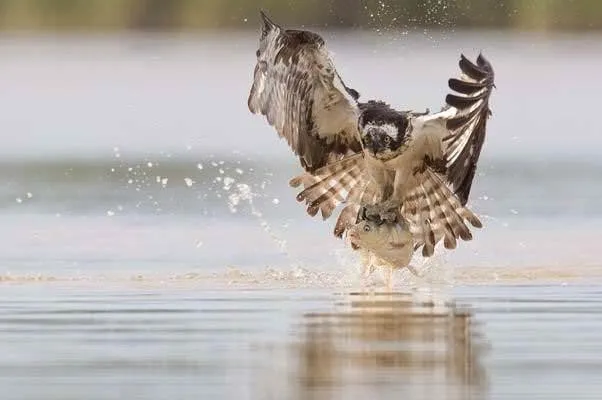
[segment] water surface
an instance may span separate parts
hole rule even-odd
[[[366,288],[358,281],[358,260],[331,232],[334,222],[308,218],[286,182],[300,170],[283,141],[246,107],[256,45],[255,34],[155,37],[4,36],[0,43],[1,72],[0,156],[0,386],[4,399],[199,399],[363,399],[368,398],[455,399],[598,399],[602,358],[599,241],[602,230],[602,164],[597,154],[601,143],[596,116],[602,81],[593,78],[602,67],[598,36],[441,32],[428,35],[401,34],[390,36],[325,32],[344,79],[366,97],[384,98],[400,108],[437,109],[445,98],[447,78],[455,75],[460,51],[473,59],[481,49],[496,67],[497,89],[492,100],[493,116],[470,203],[486,226],[452,252],[440,251],[431,261],[413,260],[426,277],[419,281],[398,273],[394,294],[369,294],[382,283],[376,274]]]

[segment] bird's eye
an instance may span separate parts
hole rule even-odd
[[[364,231],[367,232],[369,232],[371,229],[370,225],[366,224],[364,227]]]
[[[385,137],[384,141],[386,145],[389,145],[391,141],[391,138],[389,136],[385,136]]]

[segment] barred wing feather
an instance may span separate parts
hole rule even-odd
[[[450,88],[460,94],[447,94],[446,99],[447,105],[454,110],[453,117],[446,119],[446,127],[449,133],[443,140],[446,165],[446,179],[450,184],[453,191],[458,197],[463,205],[467,203],[482,147],[485,139],[487,127],[487,121],[491,113],[489,102],[492,91],[495,86],[493,66],[479,53],[475,65],[462,54],[459,63],[462,74],[460,79],[452,78],[448,83]]]
[[[428,257],[433,254],[436,244],[443,240],[445,248],[452,249],[456,247],[458,239],[468,241],[473,238],[468,224],[478,228],[483,226],[476,215],[462,204],[437,173],[427,167],[423,172],[417,172],[414,179],[415,185],[409,189],[401,205],[400,213],[409,223],[410,229],[414,236],[417,249],[421,247],[423,256]],[[345,204],[338,217],[334,232],[337,237],[341,237],[349,227],[357,222],[360,207],[367,204],[376,204],[380,199],[373,181],[366,175],[363,157],[358,154],[343,159],[320,169],[313,174],[305,173],[290,180],[291,186],[304,188],[297,196],[297,200],[306,204],[308,214],[315,216],[320,210],[324,219],[329,218],[338,205]]]
[[[290,147],[299,158],[302,166],[306,171],[312,172],[321,167],[346,155],[362,151],[357,126],[359,111],[357,100],[360,96],[355,90],[347,87],[342,81],[326,48],[324,40],[319,35],[309,31],[293,30],[286,30],[275,24],[262,12],[262,29],[253,80],[248,99],[249,110],[253,113],[263,115],[269,124],[274,127],[280,137],[285,138]]]
[[[410,229],[414,236],[416,249],[422,247],[422,255],[428,257],[433,255],[435,246],[443,239],[445,249],[455,249],[458,239],[469,241],[473,238],[468,224],[481,229],[482,224],[478,217],[470,210],[464,206],[444,182],[439,175],[430,168],[426,168],[423,172],[417,173],[416,180],[417,184],[409,190],[402,204],[401,211],[402,216],[409,222]]]
[[[357,154],[346,157],[339,161],[326,165],[312,174],[305,173],[290,180],[291,187],[303,186],[303,190],[297,195],[297,201],[306,203],[308,215],[315,216],[319,210],[323,219],[328,219],[339,204],[346,204],[338,217],[334,232],[335,236],[341,237],[348,227],[356,223],[359,211],[363,204],[374,204],[378,200],[376,187],[371,179],[366,175],[363,154]]]

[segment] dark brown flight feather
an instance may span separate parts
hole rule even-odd
[[[467,203],[481,150],[486,136],[487,120],[491,114],[489,106],[489,100],[494,86],[494,74],[493,67],[480,53],[475,64],[462,55],[459,64],[460,68],[464,75],[461,79],[453,78],[448,81],[449,87],[462,95],[448,94],[446,100],[447,105],[457,109],[457,113],[454,117],[447,120],[446,126],[450,133],[444,140],[447,172],[446,177],[454,192],[459,198],[463,206]]]
[[[357,130],[357,120],[359,113],[358,103],[359,93],[345,85],[336,70],[322,37],[315,33],[301,30],[285,29],[276,24],[262,11],[261,16],[262,22],[260,40],[253,80],[248,99],[248,108],[252,113],[264,115],[269,124],[274,127],[280,137],[285,138],[293,151],[299,158],[301,166],[308,172],[312,172],[332,161],[336,161],[345,155],[362,151]],[[331,121],[341,121],[337,125]]]

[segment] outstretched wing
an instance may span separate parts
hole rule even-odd
[[[422,171],[418,171],[407,181],[411,183],[401,204],[400,213],[408,221],[415,240],[416,249],[422,247],[422,254],[426,257],[433,255],[436,244],[443,240],[445,248],[452,249],[456,247],[458,239],[469,241],[472,237],[468,224],[480,228],[482,224],[476,215],[462,204],[437,173],[427,167]],[[342,237],[346,230],[358,221],[360,207],[367,204],[375,204],[383,199],[378,198],[380,192],[366,170],[364,158],[360,154],[346,157],[339,161],[328,165],[311,174],[306,173],[292,179],[290,183],[294,188],[303,185],[304,189],[297,196],[297,200],[306,204],[308,215],[315,216],[320,210],[324,220],[329,218],[339,204],[345,204],[336,222],[334,233],[337,237]]]
[[[359,112],[357,101],[359,94],[354,90],[346,87],[338,74],[325,46],[324,40],[318,35],[309,31],[285,30],[271,21],[262,11],[262,28],[253,81],[248,100],[248,107],[252,113],[264,115],[270,125],[275,128],[280,137],[285,138],[295,154],[299,156],[302,167],[307,171],[311,172],[347,154],[361,151],[357,123]]]
[[[417,125],[437,129],[442,140],[442,144],[445,179],[459,199],[463,206],[467,203],[482,147],[486,136],[487,121],[491,113],[489,106],[490,97],[494,87],[494,72],[492,66],[480,53],[475,64],[462,55],[459,64],[462,74],[459,79],[455,78],[449,79],[448,84],[450,88],[458,93],[446,95],[446,105],[441,112],[427,115],[416,118]]]

